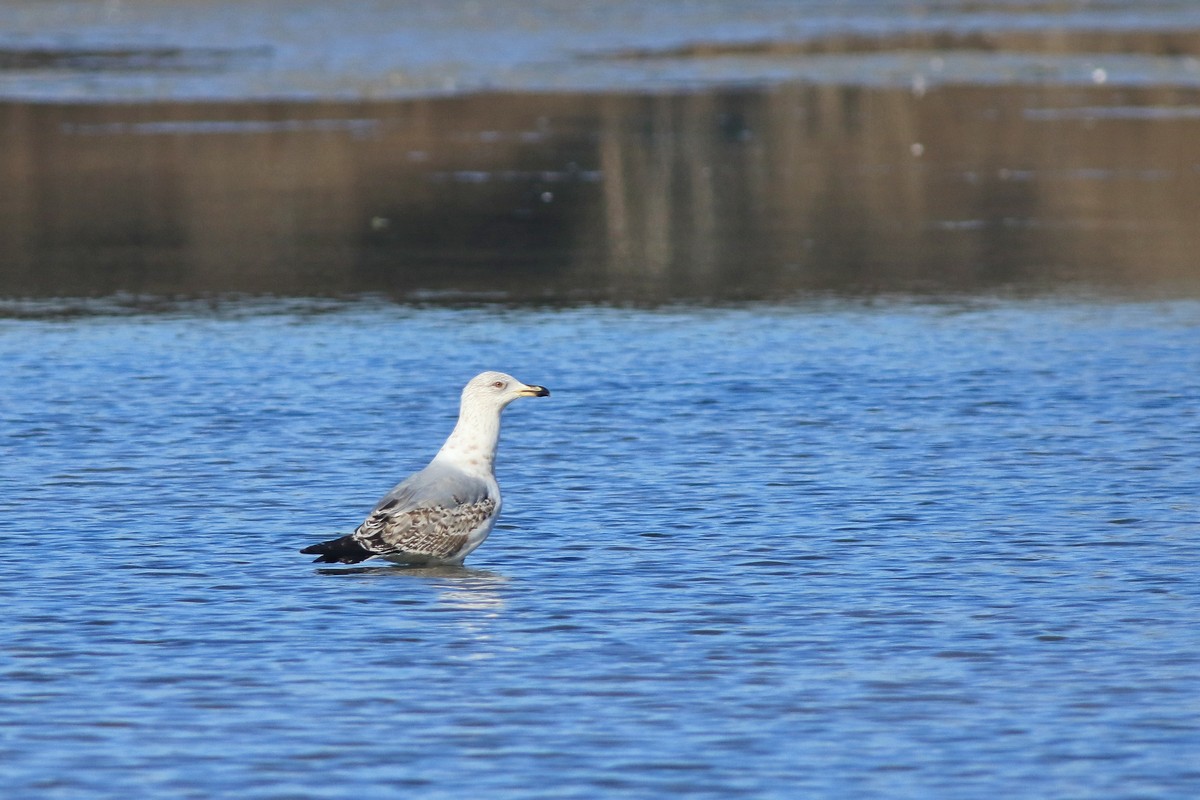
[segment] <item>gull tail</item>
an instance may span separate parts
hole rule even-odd
[[[375,555],[354,538],[353,533],[336,539],[312,545],[301,550],[302,554],[314,554],[319,556],[313,563],[341,563],[352,564],[361,562]]]

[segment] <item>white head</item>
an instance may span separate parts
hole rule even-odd
[[[454,462],[463,469],[491,474],[500,431],[500,414],[507,405],[519,397],[548,396],[550,391],[541,386],[524,384],[506,373],[490,371],[476,376],[463,389],[458,423],[435,459]]]
[[[493,408],[498,412],[516,399],[522,397],[548,396],[550,392],[542,386],[525,384],[510,375],[501,372],[487,371],[476,376],[467,383],[462,392],[462,403],[464,407]]]

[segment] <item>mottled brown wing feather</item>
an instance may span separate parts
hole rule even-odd
[[[376,555],[417,555],[435,558],[449,558],[461,551],[468,541],[469,534],[486,521],[496,508],[496,501],[489,497],[485,497],[477,501],[450,507],[438,505],[423,506],[399,510],[395,507],[382,507],[370,515],[353,534],[354,538]]]

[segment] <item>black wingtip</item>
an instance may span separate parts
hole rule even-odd
[[[363,547],[352,535],[347,535],[340,538],[312,545],[300,550],[301,554],[314,554],[320,556],[312,563],[338,563],[353,564],[361,562],[373,556],[372,552]]]

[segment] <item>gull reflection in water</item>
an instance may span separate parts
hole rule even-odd
[[[420,580],[438,591],[439,604],[450,609],[487,613],[475,619],[495,617],[506,604],[500,590],[510,581],[507,576],[486,570],[468,568],[460,565],[389,565],[385,566],[364,566],[337,568],[318,568],[316,573],[329,576],[367,576],[371,577]]]

